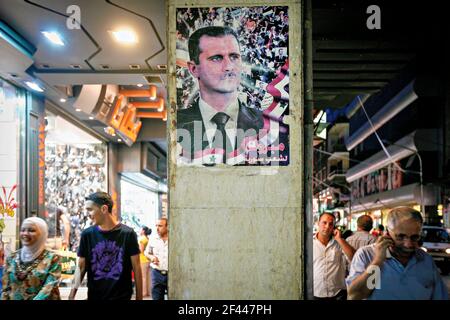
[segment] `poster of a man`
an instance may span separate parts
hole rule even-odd
[[[287,7],[260,6],[245,8],[183,8],[177,10],[177,140],[178,164],[211,165],[222,163],[230,165],[289,165],[289,129],[282,119],[288,114],[289,100],[288,23]]]

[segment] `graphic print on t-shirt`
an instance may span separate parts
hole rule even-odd
[[[107,240],[98,243],[93,250],[92,257],[92,269],[94,277],[94,280],[110,279],[119,280],[123,267],[123,248],[118,247],[114,241],[107,241]]]

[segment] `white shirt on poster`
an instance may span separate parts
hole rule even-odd
[[[200,97],[199,100],[199,107],[202,117],[205,128],[206,134],[210,148],[212,145],[214,136],[217,129],[217,126],[211,119],[219,112],[207,103]],[[236,100],[226,108],[225,113],[230,117],[225,126],[225,130],[230,141],[232,146],[232,150],[236,149],[235,148],[235,141],[237,128],[237,124],[239,112],[239,104],[238,100]]]

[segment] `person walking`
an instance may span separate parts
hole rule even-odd
[[[377,238],[369,233],[373,226],[373,219],[368,215],[361,215],[357,220],[357,231],[351,236],[345,240],[356,250],[362,247],[370,244],[375,243],[376,239]]]
[[[157,228],[158,238],[150,239],[145,251],[146,257],[150,260],[152,288],[152,296],[153,300],[163,300],[168,287],[168,219],[164,217],[159,219],[156,226]]]
[[[43,219],[36,217],[25,218],[21,226],[20,233],[20,237],[23,247],[7,257],[2,281],[3,285],[1,298],[4,300],[60,300],[59,284],[61,275],[61,268],[59,256],[44,248],[48,237],[48,227],[46,223]]]
[[[144,252],[149,240],[149,236],[151,235],[152,231],[149,227],[143,226],[141,230],[139,239],[138,239],[140,250],[140,260],[142,273],[143,285],[143,297],[151,297],[151,285],[150,264],[150,260],[145,256]]]
[[[142,276],[139,256],[140,252],[136,234],[133,229],[117,221],[116,217],[112,213],[113,201],[110,195],[104,192],[95,192],[87,197],[85,205],[86,209],[95,224],[82,232],[78,253],[79,260],[69,298],[73,300],[87,271],[88,279],[88,300],[130,300],[133,294],[132,277],[133,271],[136,290],[136,300],[142,300]]]
[[[319,218],[319,230],[313,240],[313,260],[314,276],[313,281],[314,287],[313,289],[314,299],[319,300],[346,300],[346,290],[345,281],[347,261],[351,261],[355,250],[343,239],[339,230],[335,226],[336,218],[333,214],[325,212]]]
[[[448,294],[447,289],[431,256],[419,248],[419,244],[423,222],[421,213],[408,207],[398,207],[391,210],[387,219],[387,231],[385,235],[379,237],[376,243],[360,248],[356,253],[350,267],[350,273],[346,280],[348,291],[349,299],[356,300],[366,299],[371,300],[448,300]]]

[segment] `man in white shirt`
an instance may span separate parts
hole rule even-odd
[[[164,296],[167,290],[168,278],[168,223],[167,218],[163,217],[157,221],[156,225],[158,237],[150,239],[148,244],[143,254],[150,260],[152,284],[152,300],[164,300]]]
[[[346,270],[346,264],[352,260],[355,250],[342,238],[339,230],[334,228],[336,219],[333,214],[324,212],[319,219],[319,229],[313,240],[313,257],[314,289],[313,291],[314,299],[346,300],[346,286],[345,282]]]

